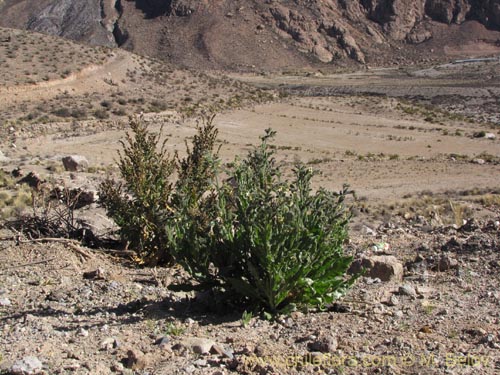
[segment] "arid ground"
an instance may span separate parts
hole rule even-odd
[[[499,61],[346,72],[328,75],[317,73],[246,75],[198,74],[124,52],[102,50],[81,66],[72,66],[66,77],[55,76],[50,70],[32,80],[5,79],[0,87],[1,163],[6,175],[18,167],[24,175],[35,171],[43,181],[93,191],[107,174],[117,175],[117,151],[128,127],[127,116],[141,112],[152,130],[162,130],[171,151],[184,151],[184,142],[195,134],[196,114],[216,108],[222,159],[228,163],[237,155],[245,155],[269,127],[277,131],[274,148],[287,173],[300,161],[318,170],[314,185],[339,190],[345,182],[356,192],[356,199],[348,202],[352,207],[351,239],[345,250],[357,259],[384,257],[394,272],[386,282],[383,275],[371,274],[361,278],[349,294],[325,311],[298,311],[270,322],[256,316],[245,323],[238,308],[222,311],[206,294],[175,292],[167,288],[187,277],[180,268],[141,268],[125,252],[83,248],[75,242],[33,240],[4,226],[0,239],[0,366],[4,374],[21,373],[33,364],[34,373],[61,374],[416,374],[494,374],[500,372],[500,118],[498,110],[500,98]],[[11,182],[2,182],[2,215],[5,222],[29,208],[29,199],[20,199],[28,191]],[[77,211],[77,216],[85,220],[95,235],[108,235],[115,227],[96,202]],[[69,155],[83,155],[90,163],[84,172],[65,172],[60,159]],[[24,77],[26,69],[16,69],[15,73]],[[162,80],[151,80],[162,73]]]

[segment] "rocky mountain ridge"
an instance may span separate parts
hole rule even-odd
[[[171,60],[189,66],[216,68],[239,68],[250,67],[275,68],[294,67],[320,63],[351,64],[381,64],[400,59],[414,60],[418,57],[427,57],[439,54],[435,47],[429,48],[418,47],[437,38],[437,46],[445,44],[456,34],[458,25],[471,22],[476,25],[465,32],[471,43],[478,41],[498,47],[500,36],[500,0],[265,0],[222,0],[217,2],[206,0],[94,0],[83,2],[71,0],[8,0],[0,4],[0,26],[24,28],[93,44],[124,47],[137,52]],[[459,37],[455,44],[465,42]]]

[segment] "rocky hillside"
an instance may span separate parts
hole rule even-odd
[[[195,67],[244,69],[261,68],[293,68],[319,64],[368,64],[407,63],[450,55],[476,55],[500,52],[500,0],[265,0],[222,0],[217,2],[206,0],[93,0],[84,2],[71,0],[7,0],[0,4],[0,25],[30,29],[96,44],[122,46],[131,50]],[[462,48],[469,44],[475,48]]]

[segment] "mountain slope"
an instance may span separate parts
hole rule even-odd
[[[101,45],[118,45],[136,52],[169,60],[189,67],[243,69],[283,69],[325,64],[367,64],[410,63],[431,58],[441,58],[453,51],[459,51],[465,45],[481,47],[477,50],[462,50],[464,55],[500,52],[500,0],[269,0],[265,1],[251,0],[134,0],[92,0],[85,2],[70,0],[7,0],[0,9],[0,25],[29,29]]]

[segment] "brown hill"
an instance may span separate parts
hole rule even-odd
[[[500,0],[321,0],[268,0],[264,1],[250,0],[138,0],[134,1],[112,0],[82,2],[71,0],[6,0],[0,7],[0,25],[34,30],[101,45],[118,45],[136,52],[164,59],[190,67],[240,70],[267,69],[293,69],[311,66],[365,64],[375,65],[404,64],[447,58],[450,54],[464,56],[500,53]]]

